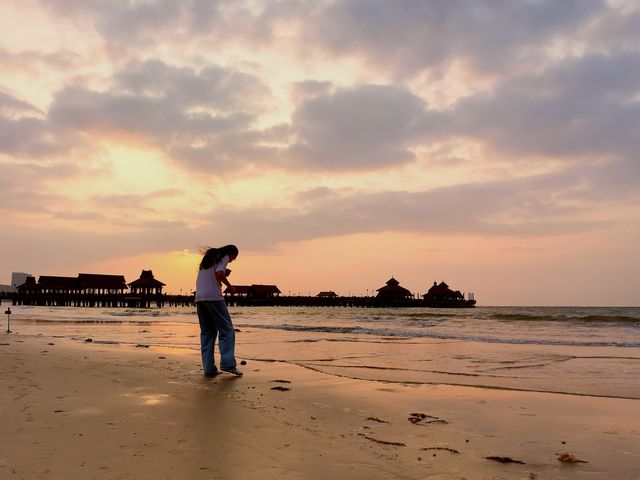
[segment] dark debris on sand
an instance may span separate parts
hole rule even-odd
[[[287,387],[279,386],[274,386],[276,387],[272,387],[271,390],[280,391],[284,392],[285,391],[290,391],[291,389]]]
[[[427,415],[423,413],[411,413],[408,419],[411,423],[416,424],[424,425],[429,424],[447,424],[447,421],[434,416]]]
[[[564,453],[556,454],[558,455],[558,459],[560,462],[567,463],[573,463],[571,464],[580,463],[590,463],[587,461],[579,459],[574,455],[567,452],[562,452]]]
[[[404,447],[406,446],[406,444],[399,442],[391,442],[377,439],[369,436],[362,433],[357,434],[365,438],[365,439],[381,444],[393,446]]]
[[[455,454],[459,454],[461,453],[457,450],[449,447],[439,447],[435,446],[437,447],[429,447],[421,448],[420,450],[424,451],[435,450],[447,451],[452,453]]]
[[[376,417],[367,417],[366,420],[374,421],[375,422],[389,424],[390,422],[383,420],[380,419]]]
[[[484,458],[486,459],[496,461],[502,463],[508,463],[525,464],[525,462],[518,460],[512,459],[511,457],[505,456],[488,456]]]

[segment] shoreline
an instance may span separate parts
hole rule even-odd
[[[0,366],[3,397],[0,433],[8,440],[0,462],[2,478],[181,478],[431,478],[435,479],[592,478],[636,479],[640,466],[638,401],[607,398],[442,385],[416,385],[345,378],[282,362],[248,361],[241,379],[224,375],[208,380],[201,375],[199,352],[155,347],[146,348],[11,334],[1,336]],[[557,459],[562,452],[589,463],[564,464]],[[504,464],[485,457],[509,457],[524,464]]]

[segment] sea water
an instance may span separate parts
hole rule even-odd
[[[640,308],[584,307],[480,307],[473,309],[443,309],[409,308],[405,309],[238,307],[229,309],[236,328],[236,355],[250,363],[248,369],[266,361],[286,362],[327,374],[383,383],[464,385],[475,388],[493,388],[579,395],[640,399]],[[146,345],[195,353],[199,350],[199,330],[195,307],[136,309],[13,306],[10,329],[16,333],[54,338],[65,337],[79,342],[91,338],[93,342],[120,345]]]

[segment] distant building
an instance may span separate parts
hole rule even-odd
[[[332,291],[321,291],[323,292],[318,293],[317,297],[324,298],[334,298],[339,296],[334,292]]]
[[[0,284],[0,293],[10,293],[14,291],[14,289],[12,285],[4,285]]]
[[[165,284],[154,278],[152,270],[142,270],[140,278],[128,284],[132,294],[161,294]]]
[[[385,286],[377,289],[378,294],[377,294],[376,298],[387,301],[396,301],[409,299],[413,298],[413,294],[405,288],[400,286],[399,282],[393,277],[387,281]]]
[[[11,291],[16,291],[18,287],[26,282],[27,277],[33,277],[35,278],[32,274],[20,272],[12,272],[11,281],[11,286],[13,290]]]

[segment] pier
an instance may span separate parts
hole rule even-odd
[[[27,277],[25,283],[19,286],[15,292],[0,292],[0,302],[9,301],[14,305],[57,307],[95,307],[109,308],[194,307],[195,295],[173,295],[161,292],[165,284],[154,278],[152,270],[142,270],[140,278],[127,284],[123,275],[80,274],[76,277],[41,276],[37,282],[34,276]],[[399,281],[392,277],[383,286],[377,289],[375,296],[341,296],[332,291],[324,291],[315,296],[284,295],[276,285],[253,284],[249,285],[238,285],[224,291],[225,302],[230,306],[251,307],[333,307],[358,308],[474,308],[476,303],[473,293],[467,294],[467,298],[459,291],[452,290],[444,281],[440,283],[435,282],[428,292],[420,297],[401,286]]]
[[[76,307],[131,308],[193,307],[195,298],[191,295],[152,294],[134,296],[126,293],[110,294],[35,293],[31,294],[16,293],[0,293],[0,304],[9,302],[13,305]],[[467,300],[455,302],[443,301],[428,301],[424,299],[408,298],[400,300],[394,300],[368,296],[338,296],[329,298],[313,296],[275,296],[267,298],[254,298],[242,296],[225,295],[225,300],[228,306],[251,307],[324,307],[364,308],[470,308],[475,306],[475,300]]]

